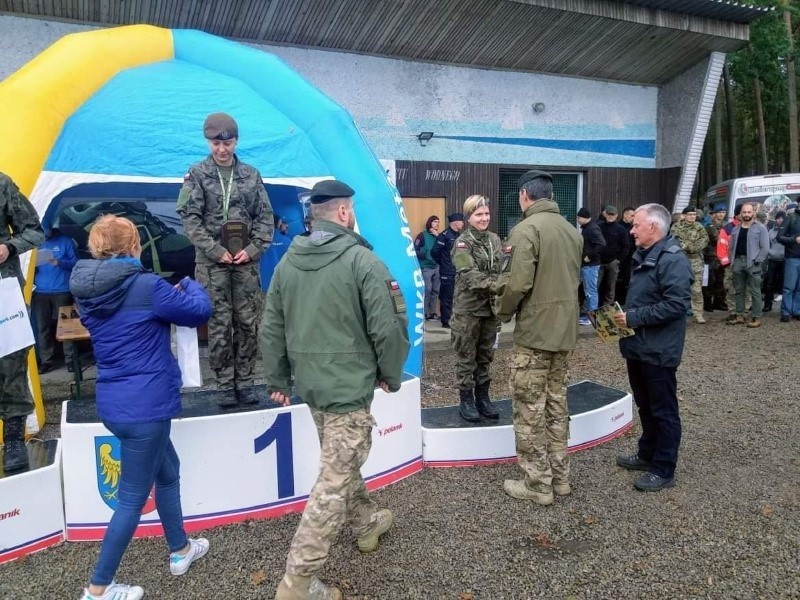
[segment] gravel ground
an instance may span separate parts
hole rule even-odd
[[[634,449],[637,431],[600,447],[573,455],[573,494],[544,509],[506,497],[501,487],[504,478],[519,476],[515,465],[429,470],[374,494],[376,499],[396,513],[396,524],[374,555],[360,556],[349,533],[342,533],[321,576],[342,587],[348,599],[441,598],[457,600],[523,598],[800,598],[800,437],[797,432],[800,403],[796,374],[800,349],[800,322],[782,324],[770,313],[761,329],[725,326],[718,311],[706,326],[691,325],[678,381],[684,429],[676,488],[655,494],[643,494],[631,488],[635,475],[614,467],[614,455]],[[143,585],[149,598],[272,598],[299,515],[248,523],[209,530],[210,554],[180,579],[169,575],[162,539],[135,540],[125,556],[117,579]],[[0,598],[77,598],[98,552],[99,544],[74,542],[0,567]],[[571,381],[589,379],[627,390],[626,370],[615,345],[600,344],[593,338],[582,338],[572,361]],[[451,404],[457,396],[449,353],[429,353],[422,385],[425,405]],[[499,350],[494,368],[494,396],[507,395],[509,349]]]

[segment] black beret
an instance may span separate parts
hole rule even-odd
[[[204,123],[204,136],[208,139],[226,141],[231,139],[238,138],[238,126],[236,122],[230,115],[223,113],[213,113],[208,115]]]
[[[697,213],[696,208],[692,205],[688,205],[682,210],[682,214],[684,215],[690,213]]]
[[[315,204],[320,204],[328,201],[334,198],[352,197],[356,192],[346,184],[342,182],[334,180],[325,180],[317,183],[312,188],[309,199],[310,203]]]
[[[530,170],[521,176],[518,183],[518,187],[522,188],[523,185],[536,178],[544,178],[552,182],[552,178],[551,174],[544,171],[536,170]]]
[[[587,208],[583,207],[577,212],[577,216],[583,218],[591,218],[591,214],[589,210]]]
[[[459,212],[456,212],[449,215],[448,216],[448,221],[452,223],[452,222],[457,221],[463,221],[464,219],[463,214]]]

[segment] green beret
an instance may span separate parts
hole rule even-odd
[[[552,175],[548,172],[537,170],[530,170],[521,176],[518,183],[518,188],[522,188],[525,184],[532,180],[536,178],[543,178],[548,180],[552,182]]]
[[[223,113],[213,113],[208,115],[204,123],[204,136],[210,140],[216,140],[227,141],[238,137],[238,127],[236,122],[230,115]]]
[[[696,208],[692,205],[688,205],[682,210],[682,214],[685,215],[691,213],[697,213]]]
[[[309,201],[313,204],[320,204],[328,201],[334,198],[352,197],[356,192],[346,184],[340,181],[332,180],[325,180],[319,182],[314,185],[310,193]]]

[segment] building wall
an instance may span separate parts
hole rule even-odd
[[[276,54],[349,111],[378,156],[386,159],[450,162],[562,165],[566,167],[655,167],[658,88],[544,75],[475,69],[307,49],[263,45],[258,47]],[[89,26],[0,15],[0,78],[4,78],[64,34],[84,30]],[[423,131],[432,131],[435,137],[423,148],[416,136]],[[533,108],[538,102],[544,106],[539,113]]]

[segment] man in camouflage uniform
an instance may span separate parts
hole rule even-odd
[[[4,460],[3,467],[6,473],[26,469],[28,465],[27,451],[24,443],[25,419],[34,409],[27,378],[27,359],[28,349],[23,349],[0,358],[0,418],[3,422]],[[0,172],[0,278],[17,278],[20,286],[24,288],[24,280],[19,259],[19,255],[32,249],[44,242],[45,238],[38,216],[33,206],[8,176]]]
[[[497,312],[501,321],[508,322],[516,315],[511,383],[514,425],[518,462],[524,473],[524,479],[505,481],[503,488],[510,496],[544,505],[552,504],[555,495],[568,495],[571,491],[569,479],[570,472],[567,445],[569,434],[569,418],[567,400],[568,361],[578,339],[577,317],[579,310],[578,291],[583,245],[582,235],[561,216],[558,205],[553,201],[552,177],[548,173],[534,170],[523,175],[519,182],[519,202],[525,218],[511,231],[508,241],[510,255],[498,284]]]
[[[725,226],[727,210],[725,203],[717,203],[710,212],[711,222],[706,229],[709,239],[709,243],[705,251],[706,262],[709,266],[709,280],[707,290],[709,308],[713,310],[728,310],[725,287],[725,267],[721,264],[716,251],[720,231]]]
[[[452,262],[456,271],[453,316],[451,320],[451,345],[457,354],[456,377],[459,388],[460,404],[459,411],[462,418],[470,422],[480,421],[482,417],[499,420],[499,413],[490,402],[489,388],[491,380],[490,368],[494,355],[494,348],[499,328],[499,322],[495,315],[493,303],[496,282],[502,268],[503,256],[502,245],[498,235],[488,230],[490,216],[487,197],[472,194],[464,203],[463,214],[466,225],[451,250]]]
[[[209,346],[209,364],[214,372],[217,385],[223,394],[219,402],[221,407],[258,403],[258,398],[253,387],[254,369],[257,354],[258,322],[263,297],[260,285],[259,259],[272,240],[274,226],[272,208],[260,174],[255,168],[240,161],[234,152],[238,141],[238,127],[232,117],[223,113],[215,113],[208,116],[204,124],[204,131],[211,153],[207,158],[191,166],[184,179],[177,206],[186,234],[196,248],[196,280],[207,288],[215,310],[208,324]],[[223,246],[223,224],[245,225],[247,236],[240,248]]]
[[[317,577],[345,520],[351,525],[360,552],[376,551],[380,537],[390,529],[393,519],[391,510],[380,510],[368,494],[360,470],[370,453],[372,429],[376,424],[370,410],[376,385],[388,393],[400,390],[403,365],[409,349],[406,306],[399,286],[366,240],[354,232],[353,189],[341,182],[329,180],[315,184],[309,198],[315,220],[312,235],[296,238],[276,270],[266,298],[261,329],[261,345],[265,375],[272,400],[286,405],[290,403],[292,375],[299,395],[309,407],[321,440],[320,474],[312,490],[288,554],[286,572],[277,589],[276,600],[342,599],[339,589],[326,587]]]
[[[703,252],[709,244],[709,237],[704,227],[697,222],[697,213],[695,207],[690,205],[682,210],[683,220],[672,225],[671,233],[679,242],[682,249],[688,257],[694,278],[691,289],[691,304],[693,315],[697,323],[703,324],[707,322],[703,315],[703,306],[702,283],[704,265],[703,258]]]

